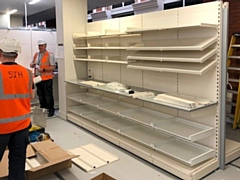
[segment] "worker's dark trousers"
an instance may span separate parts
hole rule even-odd
[[[51,79],[43,81],[42,81],[36,84],[37,88],[37,94],[39,98],[40,104],[40,108],[44,108],[49,110],[50,111],[54,112],[54,106],[53,89],[53,80]]]
[[[25,180],[25,171],[26,153],[26,149],[28,142],[28,138],[29,128],[26,128],[26,129],[9,134],[0,134],[0,161],[1,161],[3,154],[6,148],[6,146],[8,146],[9,152],[8,159],[9,157],[9,173],[8,180]]]

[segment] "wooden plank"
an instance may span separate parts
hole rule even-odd
[[[103,166],[113,162],[119,159],[118,157],[93,144],[86,144],[88,145],[81,146],[74,149],[68,150],[71,154],[76,155],[80,155],[77,157],[72,159],[73,162],[78,166],[87,172]]]
[[[93,144],[87,144],[89,145],[81,146],[81,147],[89,152],[95,156],[96,156],[104,161],[104,162],[109,163],[113,162],[119,159],[118,157],[108,152]]]

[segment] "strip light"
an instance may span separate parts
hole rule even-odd
[[[17,9],[13,9],[13,10],[7,12],[7,14],[12,14],[18,11]]]
[[[30,5],[38,3],[40,0],[31,0],[33,1],[29,2]]]

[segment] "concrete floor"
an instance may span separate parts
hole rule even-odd
[[[179,178],[157,167],[134,155],[129,152],[122,149],[87,131],[72,123],[68,121],[63,120],[57,117],[55,117],[47,120],[46,132],[50,133],[51,136],[55,143],[56,143],[61,147],[66,150],[76,148],[76,147],[92,143],[119,157],[118,161],[112,163],[89,172],[86,172],[73,164],[71,168],[60,171],[54,174],[49,175],[39,179],[40,180],[89,180],[94,177],[104,172],[108,174],[116,179],[121,180],[178,180]],[[201,180],[239,180],[240,174],[240,159],[238,159],[233,162],[229,163],[224,171],[220,170],[216,170]],[[231,125],[227,123],[227,132],[226,136],[230,139],[240,141],[240,129],[232,130]],[[7,178],[2,178],[2,180],[7,180]]]
[[[68,121],[63,120],[59,118],[53,118],[49,120],[48,118],[46,131],[50,133],[55,142],[59,145],[64,149],[70,149],[75,148],[79,146],[91,143],[95,144],[100,147],[119,157],[119,160],[90,172],[85,172],[75,165],[71,168],[59,172],[55,175],[51,175],[40,179],[41,180],[57,180],[61,179],[70,180],[89,180],[94,177],[103,172],[104,172],[115,178],[119,180],[178,180],[179,178],[157,167],[122,149],[114,145]],[[203,180],[239,180],[240,174],[240,159],[237,159],[236,161],[229,163],[224,171],[220,170],[217,170],[202,179]],[[240,129],[232,130],[232,125],[227,123],[226,137],[236,141],[240,141]]]

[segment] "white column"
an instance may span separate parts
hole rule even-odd
[[[8,14],[0,14],[0,28],[10,28],[10,15]]]
[[[55,0],[56,10],[56,14],[57,36],[57,42],[58,46],[59,54],[63,53],[63,57],[59,56],[57,59],[58,63],[58,70],[59,76],[58,80],[59,88],[59,117],[66,119],[66,95],[65,80],[76,79],[76,73],[73,60],[73,47],[72,34],[78,32],[86,32],[87,14],[87,0]]]

